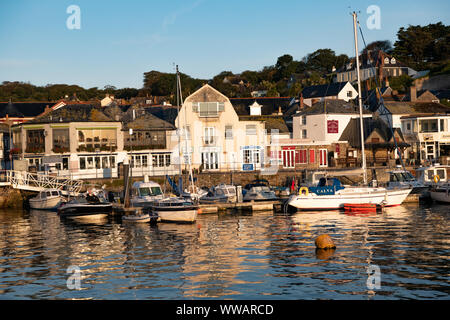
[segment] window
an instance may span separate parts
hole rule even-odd
[[[94,164],[93,160],[94,161],[93,157],[87,157],[87,169],[94,169]]]
[[[224,103],[214,102],[198,102],[193,104],[193,108],[194,112],[199,112],[199,116],[202,117],[218,117],[219,113],[219,112],[224,111]]]
[[[225,126],[225,139],[233,139],[233,135],[232,126]]]
[[[79,160],[80,170],[82,170],[86,169],[86,159],[85,157],[81,157]]]
[[[305,139],[307,138],[307,131],[308,130],[304,129],[302,131],[302,138]]]
[[[301,117],[302,119],[301,118],[302,121],[302,125],[306,125],[307,123],[307,119],[306,115]]]
[[[115,168],[115,156],[110,156],[109,158],[110,162],[110,166],[111,168]]]
[[[204,143],[208,145],[210,145],[214,144],[214,140],[215,128],[213,127],[207,127],[205,128],[204,129]]]
[[[201,155],[202,164],[205,170],[218,169],[218,153],[216,152],[202,152]]]
[[[154,168],[159,167],[166,167],[170,166],[170,154],[152,154],[152,164]]]
[[[444,119],[440,119],[440,132],[446,131],[445,130],[444,123]]]
[[[260,163],[260,150],[256,149],[244,149],[243,152],[243,161],[245,164],[249,164],[253,163],[256,164]]]
[[[347,97],[352,98],[353,94],[353,92],[352,91],[348,91],[347,93]]]
[[[302,164],[306,164],[307,162],[307,150],[305,149],[301,150],[297,150],[296,161],[296,163]]]
[[[70,147],[69,142],[69,129],[53,129],[53,152],[68,152]]]
[[[310,149],[309,152],[309,162],[310,164],[315,163],[315,151],[314,149]]]
[[[257,133],[256,125],[246,125],[246,135],[256,135]]]
[[[406,124],[406,131],[411,131],[411,124],[412,123],[408,122]]]

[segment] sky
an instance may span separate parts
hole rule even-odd
[[[265,66],[274,65],[278,57],[289,53],[296,61],[318,49],[329,48],[340,54],[354,55],[353,24],[351,12],[356,10],[367,43],[377,40],[389,40],[395,42],[398,29],[410,25],[426,25],[441,21],[446,25],[450,24],[450,0],[369,1],[361,0],[278,1],[272,0],[113,0],[0,0],[0,81],[21,81],[39,85],[62,83],[79,85],[85,88],[113,85],[118,88],[128,87],[141,88],[143,83],[143,73],[149,71],[174,72],[174,64],[178,64],[181,72],[196,78],[209,79],[223,71],[238,73],[247,70],[260,70]],[[380,28],[371,27],[374,11],[367,11],[372,4],[379,8]],[[76,22],[74,11],[66,11],[72,4],[79,7],[79,28],[67,28]]]

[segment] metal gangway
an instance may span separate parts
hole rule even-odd
[[[40,192],[49,189],[59,189],[65,195],[70,196],[74,196],[78,195],[82,188],[83,184],[82,180],[76,180],[68,178],[55,176],[55,175],[39,173],[32,173],[25,171],[5,170],[0,173],[0,186],[10,186],[15,189]]]

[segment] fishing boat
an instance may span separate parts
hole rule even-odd
[[[216,186],[211,188],[206,195],[200,197],[200,203],[218,203],[216,202],[223,203],[229,203],[236,202],[236,187],[232,185],[222,184]]]
[[[432,188],[429,192],[432,199],[438,202],[450,204],[450,184],[446,184],[446,185],[437,186]]]
[[[363,112],[359,66],[359,57],[357,31],[356,27],[357,23],[357,14],[353,11],[354,38],[355,42],[356,70],[358,85],[359,117],[362,164],[362,168],[364,187],[355,187],[343,186],[337,178],[320,178],[319,183],[314,187],[304,187],[300,188],[299,193],[291,196],[286,203],[287,207],[291,206],[299,210],[331,210],[342,209],[345,204],[361,204],[365,203],[389,206],[396,206],[401,204],[412,190],[410,187],[404,188],[397,188],[369,187],[367,181],[367,173],[364,138],[363,116]]]
[[[139,181],[132,184],[132,192],[131,203],[132,207],[143,207],[147,206],[152,205],[155,201],[163,199],[164,197],[161,187],[158,183],[151,181]]]
[[[96,218],[105,217],[112,212],[112,204],[106,200],[102,192],[94,193],[90,191],[85,195],[81,195],[71,200],[66,203],[61,205],[58,209],[58,214],[63,217],[71,217],[75,218],[82,217],[89,217]]]
[[[29,204],[31,209],[50,210],[56,210],[61,204],[65,202],[65,198],[62,194],[60,190],[56,189],[48,189],[39,192],[37,196],[29,199]]]

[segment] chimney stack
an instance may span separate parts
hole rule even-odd
[[[300,109],[301,111],[304,107],[303,95],[301,93],[300,98],[300,102],[299,107],[300,105]]]
[[[415,102],[417,99],[417,91],[415,86],[411,86],[409,89],[410,93],[410,100],[411,102]]]

